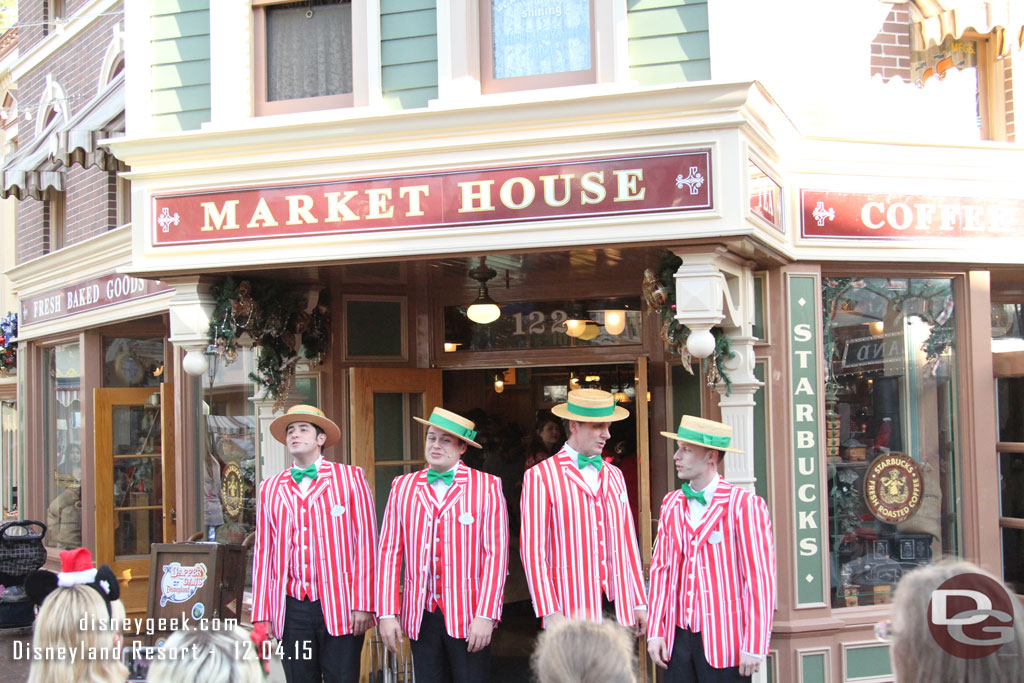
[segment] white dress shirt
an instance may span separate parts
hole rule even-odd
[[[315,480],[308,477],[303,477],[301,481],[298,484],[301,496],[305,496]],[[323,461],[323,456],[320,454],[313,464],[318,472]],[[293,466],[302,469],[302,467],[293,461]]]

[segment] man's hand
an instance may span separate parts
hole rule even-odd
[[[667,669],[667,666],[670,655],[664,638],[658,637],[650,640],[647,645],[648,652],[654,664],[663,669]]]
[[[489,645],[494,627],[494,622],[490,620],[480,617],[476,617],[472,621],[469,627],[467,637],[467,649],[469,653],[474,653],[483,649]]]
[[[353,635],[363,635],[367,630],[373,626],[373,616],[372,612],[353,610],[351,614],[353,625]]]
[[[566,621],[566,617],[560,612],[554,612],[544,617],[544,629],[550,629],[563,622]]]
[[[761,658],[741,652],[740,656],[739,669],[740,676],[751,676],[758,671],[761,662]]]
[[[634,625],[634,635],[639,638],[645,636],[647,629],[648,613],[646,609],[640,608],[636,608],[634,611],[635,624]]]
[[[391,617],[386,617],[379,620],[377,629],[383,643],[391,653],[396,654],[403,640],[403,635],[402,630],[397,618]]]

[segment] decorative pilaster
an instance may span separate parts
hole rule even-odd
[[[719,405],[722,413],[722,422],[733,427],[733,446],[743,450],[742,454],[730,453],[725,459],[725,478],[730,482],[751,492],[755,491],[754,414],[754,393],[763,385],[754,375],[754,344],[756,338],[729,335],[734,355],[725,362],[732,380],[731,391],[727,396],[725,385],[720,383],[716,388],[720,395]]]
[[[287,399],[282,405],[269,396],[265,389],[256,384],[257,394],[249,399],[253,403],[257,420],[257,432],[259,436],[257,443],[257,456],[261,464],[260,471],[260,479],[266,479],[284,471],[291,463],[285,445],[277,441],[271,433],[269,428],[272,421],[292,406],[301,403],[302,399],[298,397]],[[279,405],[281,411],[275,411],[275,404]]]
[[[199,376],[206,372],[208,361],[205,351],[209,343],[208,330],[211,316],[215,307],[215,300],[211,293],[212,284],[207,280],[198,276],[177,278],[167,278],[163,281],[174,286],[176,292],[169,303],[170,333],[169,341],[177,347],[184,349],[187,353],[183,363],[184,370],[190,375]]]

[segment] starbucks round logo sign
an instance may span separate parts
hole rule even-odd
[[[919,465],[909,457],[900,453],[891,453],[880,456],[872,461],[865,472],[863,488],[866,503],[869,510],[876,519],[887,523],[894,524],[904,521],[916,512],[923,498],[923,478]]]

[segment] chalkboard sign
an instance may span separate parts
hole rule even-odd
[[[458,344],[458,351],[470,351],[620,346],[640,344],[642,340],[640,297],[623,298],[586,301],[553,301],[500,303],[501,316],[490,324],[477,324],[466,317],[466,306],[450,306],[445,308],[445,344]],[[588,316],[592,322],[589,332],[579,337],[570,336],[566,330],[566,323],[573,311]],[[625,326],[620,334],[611,334],[605,324],[606,312],[612,310],[625,311]]]

